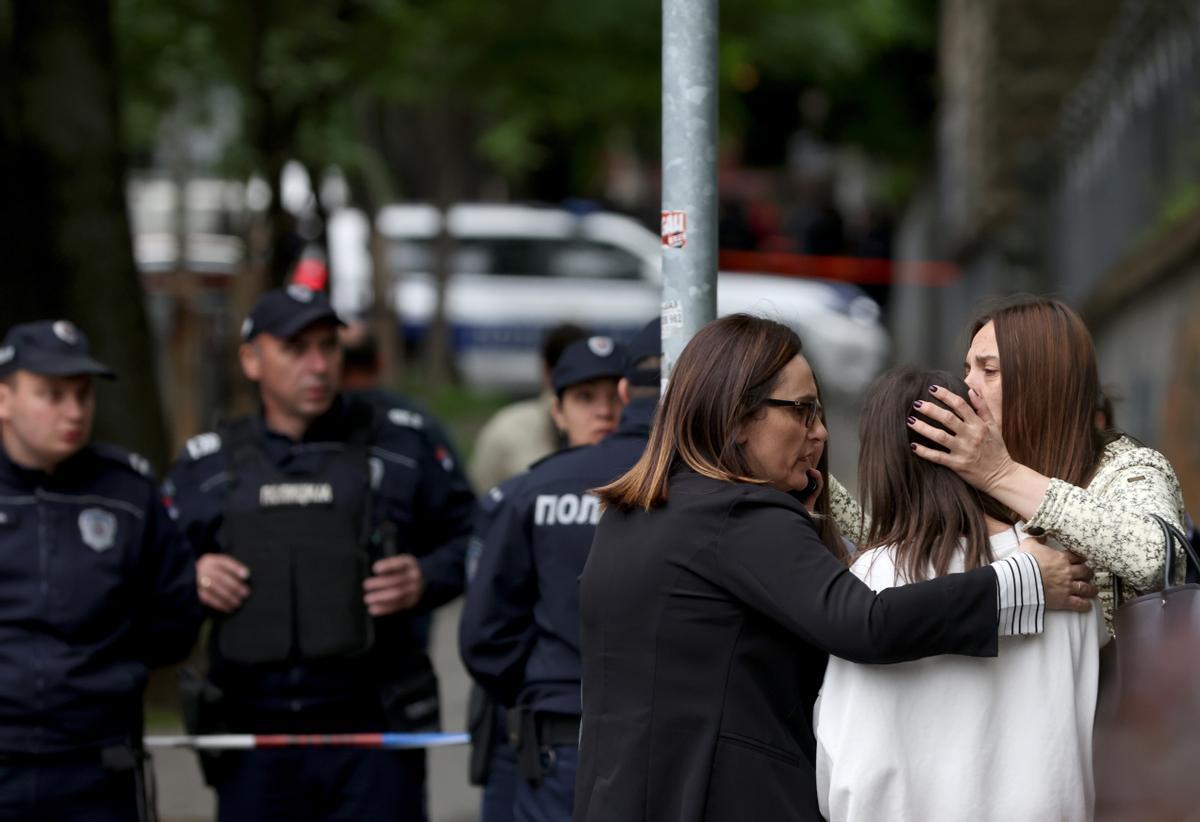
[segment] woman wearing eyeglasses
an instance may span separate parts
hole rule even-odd
[[[794,331],[769,320],[734,314],[709,324],[683,349],[643,456],[631,471],[598,492],[608,507],[598,527],[580,587],[583,714],[574,818],[576,822],[819,819],[814,772],[813,704],[830,653],[861,662],[896,662],[934,654],[996,655],[999,636],[1041,632],[1044,607],[1085,611],[1096,590],[1085,581],[1091,572],[1065,553],[1039,546],[980,569],[876,593],[851,574],[831,519],[818,526],[811,507],[825,496],[821,489],[826,435],[815,380]]]

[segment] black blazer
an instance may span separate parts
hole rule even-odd
[[[721,482],[685,470],[671,477],[669,503],[650,512],[609,510],[602,516],[581,582],[583,720],[574,817],[577,822],[657,822],[817,820],[812,713],[829,653],[856,661],[886,664],[944,652],[993,657],[997,652],[997,584],[995,572],[986,568],[874,593],[825,549],[805,508],[791,496],[769,487]]]

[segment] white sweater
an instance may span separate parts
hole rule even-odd
[[[861,665],[831,657],[815,713],[817,744],[817,792],[823,816],[837,822],[913,822],[1090,820],[1093,806],[1092,730],[1098,680],[1098,651],[1107,637],[1098,603],[1088,615],[1059,611],[1047,613],[1042,636],[1001,638],[998,658],[936,657],[891,666]],[[899,585],[892,548],[867,551],[855,561],[851,570],[876,591]],[[990,539],[996,560],[1008,556],[1018,548],[1018,533],[1011,529]]]

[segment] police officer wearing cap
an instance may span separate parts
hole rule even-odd
[[[69,321],[32,322],[12,327],[0,348],[0,820],[69,819],[131,822],[148,817],[141,745],[143,693],[149,669],[185,659],[195,640],[201,620],[191,552],[162,505],[145,459],[115,447],[89,443],[95,408],[94,377],[112,378],[113,373],[90,356],[87,338]]]
[[[529,472],[502,484],[485,504],[491,506],[475,575],[468,590],[460,625],[460,652],[471,675],[497,700],[514,708],[509,718],[510,734],[516,738],[519,777],[515,793],[514,818],[523,822],[566,822],[572,813],[579,724],[581,715],[578,580],[587,558],[600,508],[590,489],[608,483],[629,469],[643,452],[657,404],[660,354],[659,325],[655,321],[639,333],[625,358],[614,348],[605,373],[621,377],[616,390],[625,403],[618,428],[594,445],[562,451],[534,465]],[[601,370],[603,345],[585,349],[592,357],[583,356],[576,344],[564,354],[556,373],[556,390],[578,378],[594,378]]]
[[[584,333],[565,344],[548,367],[546,376],[551,392],[548,417],[557,438],[569,448],[595,444],[616,428],[620,410],[618,385],[622,364],[619,348],[606,336],[589,337]],[[472,784],[483,785],[480,822],[512,822],[517,780],[517,754],[510,741],[505,707],[478,686],[472,689],[469,699],[468,726],[472,742],[469,771]],[[511,477],[492,488],[479,502],[475,526],[468,550],[468,582],[474,574],[488,529],[502,501],[516,479]]]
[[[189,440],[163,488],[196,553],[200,598],[214,617],[208,679],[191,712],[201,729],[249,733],[329,733],[433,730],[438,726],[437,683],[424,647],[427,613],[461,593],[474,498],[450,450],[420,413],[408,408],[390,408],[337,392],[342,358],[337,336],[339,320],[324,293],[296,285],[263,294],[244,323],[239,358],[243,373],[257,384],[262,410]],[[220,820],[319,819],[424,820],[425,752],[324,747],[225,752],[205,772],[217,790]]]

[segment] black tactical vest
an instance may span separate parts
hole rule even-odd
[[[369,575],[370,472],[367,460],[369,421],[356,426],[346,443],[319,443],[311,447],[330,447],[330,454],[321,471],[297,476],[286,474],[269,461],[250,419],[241,419],[227,427],[222,437],[230,446],[231,487],[226,501],[224,542],[227,553],[249,567],[251,593],[238,610],[218,620],[215,627],[217,650],[224,659],[235,664],[251,664],[325,660],[367,653],[373,645],[373,623],[363,601],[363,580]]]

